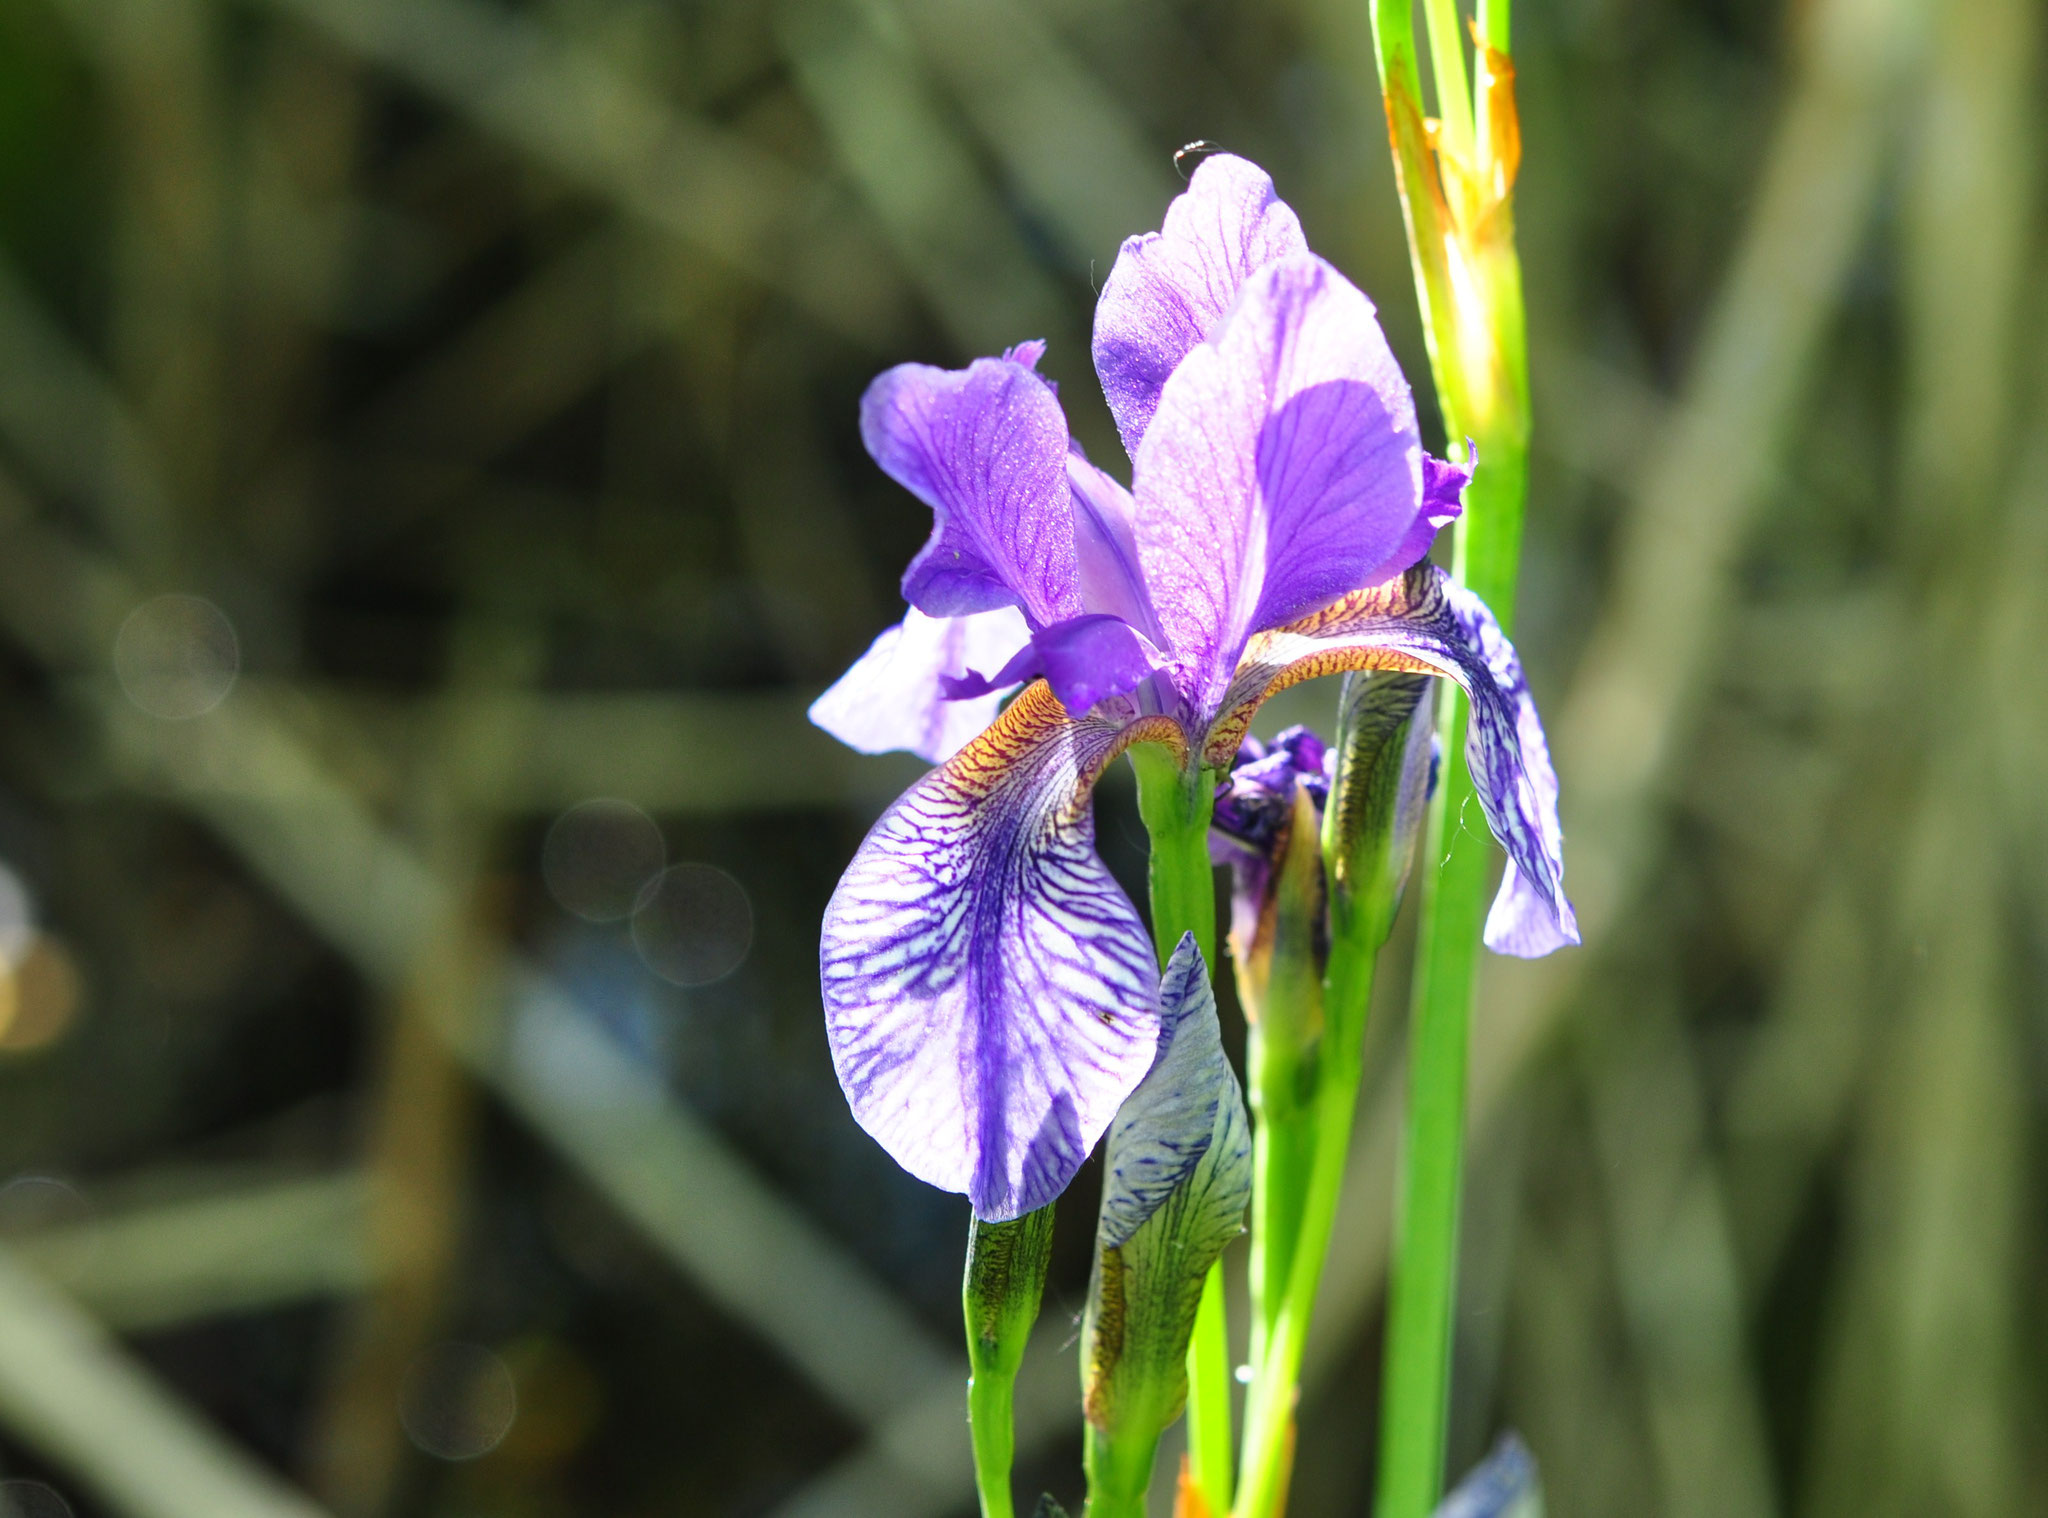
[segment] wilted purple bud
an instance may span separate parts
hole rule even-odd
[[[1300,725],[1283,731],[1269,746],[1248,735],[1241,746],[1238,761],[1217,791],[1211,825],[1211,858],[1233,867],[1232,951],[1241,967],[1261,958],[1262,922],[1272,914],[1276,867],[1288,850],[1298,791],[1308,799],[1318,828],[1334,768],[1334,756],[1313,730]],[[1270,941],[1270,922],[1263,934]]]

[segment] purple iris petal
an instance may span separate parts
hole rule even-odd
[[[1000,666],[1019,646],[1028,646],[1029,629],[1019,611],[1009,607],[965,617],[933,618],[911,607],[901,623],[884,631],[854,665],[809,708],[811,721],[857,751],[871,754],[906,749],[934,763],[943,762],[995,719],[1001,696],[993,693],[966,702],[949,697],[944,688],[949,675],[974,668]]]
[[[1132,691],[1152,674],[1155,666],[1141,639],[1125,621],[1111,615],[1089,615],[1064,622],[1035,634],[1032,641],[1040,656],[1043,674],[1062,703],[1071,714],[1081,715],[1101,701]]]
[[[1188,354],[1167,384],[1138,454],[1135,475],[1137,545],[1183,697],[1205,711],[1221,696],[1249,636],[1284,624],[1371,582],[1408,534],[1421,502],[1421,451],[1410,393],[1379,328],[1371,302],[1335,269],[1311,254],[1271,264],[1250,279],[1220,332]]]
[[[1037,627],[1081,613],[1075,562],[1073,516],[1066,474],[1069,430],[1052,388],[1027,365],[1010,358],[984,358],[957,372],[920,365],[900,365],[877,377],[862,400],[861,431],[868,450],[885,471],[934,509],[934,533],[903,576],[905,599],[933,616],[958,616],[1016,604]],[[1011,351],[1036,356],[1028,345]]]
[[[1121,619],[1104,614],[1091,614],[1061,622],[1031,635],[1030,642],[991,677],[972,672],[961,678],[944,677],[938,682],[947,700],[979,698],[1037,678],[1045,678],[1070,714],[1081,715],[1105,699],[1129,693],[1154,673],[1154,661],[1139,636]]]
[[[906,1170],[932,1184],[969,1195],[977,1217],[1000,1222],[1047,1204],[1062,1191],[1152,1061],[1159,1035],[1157,960],[1139,916],[1095,853],[1089,788],[1105,766],[1145,729],[1122,720],[1069,718],[1043,684],[1027,688],[987,732],[909,790],[870,831],[826,909],[821,955],[821,983],[834,1064],[856,1118]]]
[[[1157,643],[1163,642],[1135,544],[1135,502],[1121,484],[1089,462],[1076,446],[1069,454],[1067,468],[1073,503],[1077,565],[1081,601],[1088,612],[1116,615]]]
[[[1423,506],[1400,545],[1375,579],[1383,579],[1412,567],[1428,555],[1438,533],[1461,515],[1464,508],[1463,493],[1476,466],[1476,447],[1468,444],[1472,454],[1468,465],[1461,465],[1423,454]]]
[[[1162,388],[1182,359],[1208,336],[1233,305],[1244,282],[1264,265],[1308,249],[1294,212],[1276,197],[1271,179],[1255,165],[1229,154],[1206,158],[1196,170],[1187,190],[1170,205],[1161,231],[1126,239],[1097,304],[1092,348],[1096,370],[1125,445],[1134,459],[1157,406]]]
[[[1563,891],[1562,832],[1557,813],[1557,786],[1537,712],[1514,651],[1485,604],[1433,566],[1419,564],[1401,577],[1351,595],[1296,624],[1262,634],[1251,647],[1226,696],[1207,745],[1210,763],[1233,751],[1253,708],[1273,691],[1301,679],[1345,669],[1378,668],[1446,675],[1464,687],[1471,704],[1467,756],[1483,812],[1510,861],[1486,927],[1486,944],[1500,953],[1535,958],[1580,940],[1571,906]]]

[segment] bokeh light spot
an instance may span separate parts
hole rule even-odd
[[[421,1450],[445,1461],[467,1461],[487,1454],[503,1440],[516,1418],[518,1401],[514,1378],[502,1358],[482,1346],[451,1341],[436,1345],[419,1356],[408,1369],[400,1391],[400,1421],[410,1439]]]
[[[0,1518],[73,1518],[73,1509],[55,1489],[43,1482],[27,1479],[13,1478],[0,1481]]]
[[[45,934],[32,939],[18,963],[0,966],[0,1052],[27,1053],[45,1048],[56,1042],[72,1024],[82,1003],[82,982],[74,960],[61,942]]]
[[[0,864],[0,963],[8,967],[18,966],[35,938],[35,909],[32,895],[17,873],[4,864]]]
[[[119,629],[114,646],[114,668],[124,693],[143,711],[168,721],[195,718],[213,709],[226,697],[239,672],[240,646],[232,624],[218,607],[199,596],[168,594],[153,598],[133,610]]]
[[[620,920],[630,916],[647,885],[661,872],[667,856],[663,838],[652,817],[630,802],[611,798],[583,801],[563,812],[550,827],[542,851],[543,876],[552,895],[566,911],[594,923]]]
[[[686,863],[669,868],[647,890],[633,916],[632,933],[635,946],[648,970],[675,985],[690,987],[709,984],[731,973],[745,960],[753,938],[753,910],[744,889],[730,875],[708,864]]]

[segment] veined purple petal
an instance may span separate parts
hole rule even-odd
[[[1423,453],[1423,498],[1421,510],[1400,545],[1374,580],[1383,579],[1412,567],[1427,556],[1439,532],[1462,515],[1464,505],[1463,494],[1476,466],[1476,448],[1468,444],[1472,456],[1465,466]]]
[[[1185,355],[1205,339],[1234,304],[1242,285],[1255,271],[1283,257],[1308,251],[1296,214],[1276,197],[1271,179],[1255,165],[1232,154],[1207,157],[1195,170],[1188,188],[1169,206],[1161,232],[1127,238],[1098,299],[1092,348],[1096,371],[1128,452],[1135,458],[1166,382]]]
[[[1303,253],[1270,265],[1251,277],[1222,329],[1188,355],[1167,384],[1138,454],[1135,473],[1137,547],[1183,695],[1201,710],[1213,709],[1251,634],[1288,623],[1382,577],[1386,563],[1406,539],[1421,505],[1422,455],[1410,393],[1364,294],[1324,261]]]
[[[1219,765],[1235,752],[1254,708],[1273,692],[1304,679],[1350,669],[1387,669],[1448,676],[1464,687],[1471,704],[1466,753],[1483,812],[1510,860],[1486,926],[1487,945],[1503,954],[1534,958],[1580,941],[1571,904],[1563,892],[1562,832],[1557,813],[1558,788],[1538,714],[1512,647],[1483,602],[1426,563],[1381,585],[1357,592],[1294,624],[1261,634],[1249,648],[1204,744],[1208,764]]]
[[[905,749],[935,763],[944,761],[996,719],[1001,687],[985,687],[988,693],[971,700],[951,699],[945,691],[946,678],[972,669],[1000,667],[1018,648],[1028,646],[1030,630],[1018,610],[1008,607],[964,617],[933,618],[911,607],[902,622],[879,635],[866,653],[809,708],[811,721],[858,751],[871,754]]]
[[[857,1120],[907,1171],[938,1187],[966,1193],[983,1220],[1008,1221],[1059,1195],[1150,1064],[1159,1041],[1158,972],[1148,936],[1135,910],[1095,852],[1089,788],[1105,766],[1134,740],[1178,740],[1179,729],[1167,720],[1071,719],[1043,683],[1020,694],[990,729],[906,792],[866,837],[826,910],[821,954],[821,982],[833,1062]]]
[[[905,599],[932,616],[959,616],[1014,604],[1038,627],[1081,613],[1067,472],[1068,429],[1053,389],[1026,363],[1007,357],[978,359],[965,370],[949,371],[922,365],[898,365],[875,379],[862,400],[861,431],[868,450],[885,471],[933,508],[935,520],[931,537],[902,579]],[[1033,344],[1010,350],[1035,361]]]

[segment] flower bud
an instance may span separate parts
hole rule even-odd
[[[963,1305],[970,1370],[969,1395],[970,1427],[985,1515],[994,1500],[997,1514],[1008,1514],[1008,1478],[1014,1454],[1013,1387],[1040,1307],[1052,1241],[1054,1210],[1049,1204],[1006,1223],[972,1220],[963,1287]]]
[[[1313,731],[1298,726],[1281,734],[1269,749],[1249,737],[1229,778],[1219,790],[1212,819],[1211,857],[1232,866],[1234,887],[1230,942],[1241,1004],[1264,1038],[1302,1050],[1312,1043],[1320,1025],[1320,979],[1327,938],[1324,926],[1321,818],[1333,756]]]
[[[1083,1378],[1091,1516],[1141,1511],[1158,1437],[1182,1411],[1187,1397],[1186,1356],[1205,1276],[1226,1245],[1242,1231],[1252,1183],[1250,1132],[1238,1081],[1225,1056],[1207,969],[1189,933],[1176,949],[1162,978],[1160,1045],[1153,1067],[1119,1112],[1108,1136],[1096,1262],[1084,1327]]]
[[[1333,937],[1361,933],[1376,947],[1392,926],[1437,771],[1437,743],[1434,731],[1435,678],[1403,673],[1353,674],[1345,676],[1330,798],[1325,810],[1323,843],[1331,880],[1330,924]]]

